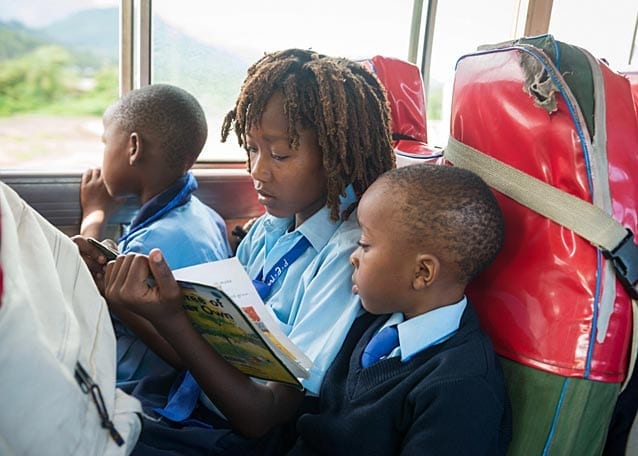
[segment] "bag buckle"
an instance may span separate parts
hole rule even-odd
[[[611,251],[607,250],[603,250],[603,255],[613,263],[618,278],[632,299],[638,299],[638,247],[633,241],[633,233],[627,228],[628,235]]]

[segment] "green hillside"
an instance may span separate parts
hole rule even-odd
[[[65,28],[52,26],[50,30],[38,29],[31,29],[17,22],[0,23],[0,116],[28,112],[77,115],[100,115],[103,111],[117,96],[118,81],[117,76],[117,59],[106,55],[102,48],[104,41],[100,41],[95,44],[85,36],[82,46],[71,43],[64,43],[64,36],[56,36],[55,31]],[[73,22],[63,22],[68,27],[73,27]],[[117,41],[113,50],[117,55]]]
[[[17,22],[8,22],[6,23],[0,22],[0,61],[18,57],[32,51],[38,47],[45,44],[46,40],[42,38],[38,32],[27,28]]]
[[[10,115],[23,112],[34,112],[54,114],[99,115],[117,97],[118,81],[117,67],[119,50],[118,45],[119,13],[116,7],[80,11],[40,29],[32,29],[16,22],[0,23],[0,115]],[[153,60],[151,74],[153,83],[165,82],[178,84],[195,95],[205,107],[218,107],[223,114],[232,107],[244,76],[248,63],[225,51],[198,41],[191,36],[159,20],[153,20]]]

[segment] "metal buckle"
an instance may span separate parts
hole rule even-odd
[[[611,251],[603,250],[603,255],[612,261],[618,278],[632,299],[638,299],[638,247],[633,241],[634,236],[631,230],[627,229],[628,234],[617,247]]]

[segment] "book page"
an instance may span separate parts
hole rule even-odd
[[[302,369],[297,369],[297,375],[306,378],[313,362],[287,338],[281,329],[278,322],[265,305],[254,287],[252,281],[239,261],[236,257],[226,259],[174,270],[173,274],[177,280],[190,282],[218,288],[234,301],[252,321],[275,348],[294,361]]]
[[[184,298],[184,308],[191,320],[193,325],[207,342],[212,345],[219,354],[243,373],[253,377],[289,384],[301,389],[301,385],[297,378],[297,373],[290,369],[273,350],[271,346],[260,336],[259,331],[239,308],[233,304],[228,296],[222,291],[216,288],[180,281]]]

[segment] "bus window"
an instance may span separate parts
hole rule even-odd
[[[247,67],[266,52],[291,47],[310,48],[324,53],[357,59],[380,55],[414,60],[422,68],[426,89],[428,143],[444,147],[448,137],[451,87],[456,59],[480,45],[505,41],[528,34],[553,33],[558,40],[578,45],[609,62],[614,69],[623,70],[631,62],[630,53],[636,54],[636,6],[632,0],[613,0],[604,4],[591,0],[534,1],[518,0],[491,0],[488,4],[471,0],[400,0],[393,2],[378,0],[330,0],[303,6],[292,0],[265,2],[254,0],[223,4],[193,0],[69,0],[62,2],[28,0],[4,3],[0,11],[0,169],[80,170],[101,164],[101,113],[119,95],[118,86],[124,90],[150,83],[172,83],[192,92],[203,105],[209,120],[209,138],[200,162],[242,162],[245,156],[231,137],[226,145],[219,142],[221,119],[233,105]],[[137,13],[131,15],[133,35],[126,39],[118,18],[132,5]],[[119,42],[130,43],[131,62],[119,62]],[[142,28],[137,21],[143,9],[147,14],[149,27]],[[132,75],[128,83],[118,70],[118,64]]]
[[[265,2],[258,0],[225,3],[222,9],[217,2],[154,0],[151,6],[152,10],[151,81],[176,84],[192,92],[205,107],[209,124],[209,140],[200,160],[244,160],[245,152],[239,149],[233,136],[224,145],[218,140],[223,117],[233,106],[248,66],[267,52],[293,47],[310,48],[323,53],[359,59],[379,54],[407,59],[412,7],[412,0],[403,0],[390,3],[380,0],[325,0],[320,3],[301,6],[299,2],[292,0]]]
[[[428,141],[435,146],[446,146],[449,130],[449,112],[456,60],[463,54],[475,51],[480,44],[495,43],[513,39],[517,4],[517,0],[491,0],[488,8],[485,3],[462,0],[447,0],[437,2],[431,60],[430,62],[427,106],[428,112]]]
[[[0,31],[3,37],[0,51],[0,169],[83,169],[101,164],[101,113],[118,96],[119,18],[120,10],[133,3],[135,10],[132,41],[135,46],[131,72],[136,75],[133,86],[161,82],[179,85],[194,94],[204,106],[209,122],[209,140],[200,159],[208,161],[243,161],[245,156],[232,139],[226,144],[219,143],[219,132],[222,118],[232,107],[248,66],[266,52],[290,47],[311,48],[324,53],[362,59],[378,54],[407,59],[413,4],[411,0],[394,1],[391,6],[382,0],[355,1],[327,0],[309,10],[290,0],[266,3],[254,0],[225,5],[220,9],[218,3],[187,0],[176,2],[163,0],[129,1],[106,0],[53,2],[41,0],[5,4],[0,12]],[[150,9],[150,36],[139,36],[146,32],[135,21],[146,4]],[[146,61],[139,58],[141,42],[150,42],[149,68],[141,68]],[[151,75],[147,80],[140,79],[139,74]]]
[[[627,0],[614,0],[607,2],[600,2],[596,0],[562,0],[554,2],[549,28],[549,32],[562,41],[577,45],[587,50],[596,57],[606,60],[613,69],[618,70],[627,66],[630,62],[631,44],[634,38],[638,9],[635,1]],[[594,31],[605,31],[598,34]],[[636,57],[632,62],[636,64]],[[587,11],[586,15],[580,12]]]
[[[0,14],[0,168],[28,168],[32,169],[75,168],[83,169],[101,163],[102,148],[100,138],[102,130],[101,113],[118,96],[118,0],[95,0],[79,2],[56,2],[40,1],[4,2]]]

